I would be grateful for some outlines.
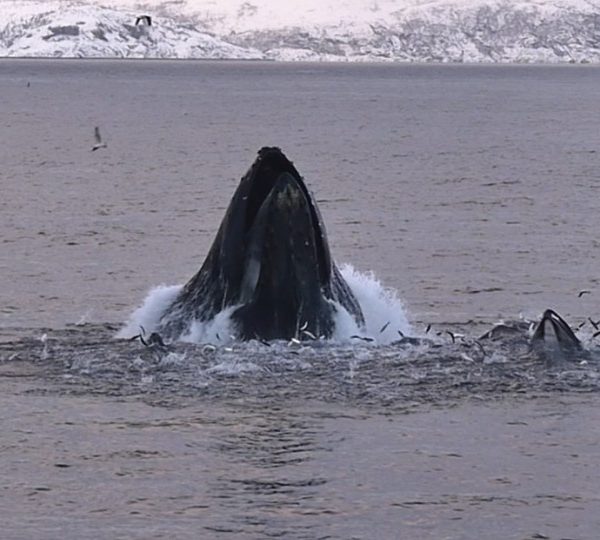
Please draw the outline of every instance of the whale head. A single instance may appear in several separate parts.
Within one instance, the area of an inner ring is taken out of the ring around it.
[[[340,306],[352,314],[359,325],[365,323],[360,306],[332,260],[323,221],[314,198],[291,161],[275,146],[260,149],[256,160],[242,179],[229,205],[211,248],[201,269],[184,287],[174,302],[162,316],[161,327],[166,334],[181,334],[192,320],[207,321],[225,307],[236,306],[231,316],[240,339],[282,339],[331,336],[335,326],[335,313]]]

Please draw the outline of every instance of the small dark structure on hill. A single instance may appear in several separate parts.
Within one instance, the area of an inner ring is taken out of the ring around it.
[[[141,15],[143,16],[138,16],[136,19],[135,25],[137,26],[139,23],[143,23],[148,26],[152,26],[152,17],[148,15]]]

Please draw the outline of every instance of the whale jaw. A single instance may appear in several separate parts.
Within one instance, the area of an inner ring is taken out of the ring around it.
[[[334,304],[325,298],[323,292],[329,285],[321,277],[331,275],[330,261],[317,242],[321,235],[319,224],[313,222],[309,203],[299,183],[291,174],[284,172],[277,178],[272,189],[262,204],[248,233],[247,249],[240,298],[242,305],[232,315],[243,339],[251,339],[259,336],[263,339],[291,338],[303,335],[329,336],[333,333]]]

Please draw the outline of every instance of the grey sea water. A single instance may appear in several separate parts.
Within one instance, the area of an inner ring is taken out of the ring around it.
[[[594,321],[598,316],[599,71],[596,67],[339,65],[206,62],[0,60],[0,265],[3,281],[0,303],[0,461],[2,538],[245,538],[594,539],[600,523],[598,356],[568,362],[533,355],[524,339],[490,343],[473,340],[498,319],[533,319],[546,307],[556,308],[576,327],[587,348],[595,353]],[[174,344],[164,350],[145,349],[140,343],[114,339],[115,332],[153,285],[182,283],[199,268],[238,180],[263,145],[279,145],[294,162],[319,200],[334,257],[374,276],[400,296],[414,333],[433,339],[424,345],[316,344],[290,347],[286,344]],[[92,152],[94,126],[99,126],[108,148]]]

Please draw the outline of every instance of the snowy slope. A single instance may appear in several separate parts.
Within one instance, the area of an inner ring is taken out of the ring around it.
[[[102,57],[211,58],[262,58],[261,53],[248,47],[241,48],[199,31],[190,25],[183,24],[169,17],[156,19],[154,26],[135,25],[137,12],[128,10],[57,1],[53,2],[0,2],[0,56]]]
[[[66,0],[0,0],[0,56],[70,56],[206,58],[259,58],[281,60],[385,60],[463,62],[600,62],[600,0],[285,0],[176,0],[152,2],[129,0],[106,0],[100,5],[94,2]],[[135,25],[136,15],[147,14],[153,17],[153,26]]]
[[[146,9],[190,16],[196,16],[201,20],[207,21],[212,29],[220,33],[231,31],[241,32],[271,30],[289,27],[313,27],[358,26],[381,22],[392,19],[413,19],[421,17],[427,18],[436,13],[444,19],[450,11],[463,11],[476,10],[483,6],[497,6],[504,5],[504,10],[512,9],[516,11],[535,10],[545,14],[560,13],[566,10],[591,13],[599,11],[600,1],[592,0],[381,0],[187,0],[148,2],[136,0],[106,0],[103,5],[137,7],[144,6]]]

